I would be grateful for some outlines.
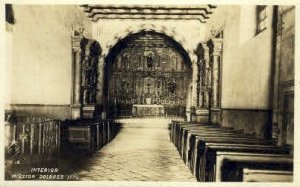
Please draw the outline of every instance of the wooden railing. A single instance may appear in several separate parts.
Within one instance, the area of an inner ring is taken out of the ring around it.
[[[54,159],[59,152],[60,146],[60,127],[61,121],[45,117],[35,117],[18,117],[6,119],[5,124],[5,157],[6,161],[10,160],[19,164],[30,162],[36,162],[38,163],[42,161]]]

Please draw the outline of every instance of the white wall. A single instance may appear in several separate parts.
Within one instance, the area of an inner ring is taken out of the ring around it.
[[[272,7],[267,7],[267,30],[255,36],[255,6],[248,5],[240,6],[224,6],[218,6],[218,9],[208,24],[207,33],[209,38],[209,30],[214,29],[218,30],[222,27],[224,30],[223,57],[222,68],[222,90],[221,107],[223,108],[238,109],[269,109],[270,105],[271,71],[272,30],[271,26],[272,20]]]
[[[71,26],[77,23],[82,23],[88,30],[92,30],[83,14],[77,6],[61,5],[13,5],[15,19],[15,23],[12,27],[12,31],[6,34],[11,38],[7,38],[6,43],[9,56],[6,60],[6,76],[8,81],[5,86],[6,91],[6,103],[11,104],[70,104],[71,90],[71,64],[72,60],[71,51]],[[86,34],[89,36],[91,35],[88,31]]]

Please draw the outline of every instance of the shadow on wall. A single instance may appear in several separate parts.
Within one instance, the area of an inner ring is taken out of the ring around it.
[[[247,133],[254,134],[260,137],[265,138],[270,138],[271,136],[271,111],[269,110],[251,110],[227,109],[223,109],[222,112],[222,126],[227,127],[232,127],[236,129],[244,129],[244,132]]]
[[[70,106],[68,105],[36,105],[32,104],[26,105],[21,104],[19,105],[15,104],[17,105],[11,105],[8,110],[11,110],[14,114],[16,117],[31,116],[46,116],[54,119],[58,119],[63,120],[72,118],[71,117]]]

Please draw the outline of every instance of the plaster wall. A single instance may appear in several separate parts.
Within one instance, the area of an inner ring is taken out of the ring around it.
[[[6,85],[6,104],[70,104],[71,90],[71,69],[72,65],[71,42],[72,27],[82,24],[86,29],[86,36],[91,35],[88,31],[90,27],[88,22],[80,11],[77,6],[66,5],[62,6],[54,5],[13,5],[15,20],[15,24],[13,25],[6,42],[9,56],[6,62],[6,71],[9,81]]]

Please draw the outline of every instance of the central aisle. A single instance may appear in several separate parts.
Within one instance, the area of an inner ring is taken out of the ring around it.
[[[169,135],[168,126],[169,120],[153,118],[155,119],[132,119],[122,120],[122,129],[113,141],[100,150],[92,157],[84,168],[79,171],[80,180],[115,181],[175,181],[194,182],[196,181],[189,170],[187,166],[185,166],[176,149],[169,140]]]

